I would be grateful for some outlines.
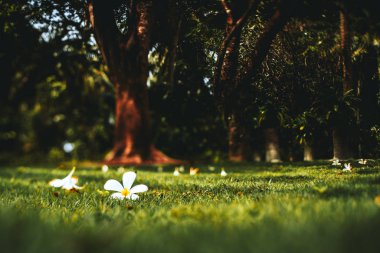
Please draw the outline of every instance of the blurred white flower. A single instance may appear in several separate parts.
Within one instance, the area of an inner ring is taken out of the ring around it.
[[[70,153],[74,150],[75,146],[75,145],[74,143],[66,142],[63,144],[63,148],[64,152],[69,153]]]
[[[162,171],[163,173],[163,169],[164,170],[162,166],[158,166],[160,167],[157,167],[157,171],[161,173]]]
[[[74,166],[69,175],[62,179],[55,179],[49,182],[49,185],[58,188],[62,188],[68,190],[77,189],[81,189],[84,187],[80,187],[76,185],[78,181],[78,179],[77,177],[73,177],[73,173],[74,173],[76,168]]]
[[[347,164],[346,162],[344,165],[343,171],[345,172],[348,171],[346,172],[351,172],[351,168],[352,170],[351,165],[350,163]]]
[[[119,182],[113,179],[107,181],[104,186],[104,189],[110,191],[116,191],[116,193],[112,193],[110,197],[118,199],[125,199],[123,198],[135,200],[138,199],[138,195],[135,193],[140,193],[145,192],[149,189],[146,185],[140,184],[133,187],[132,188],[133,182],[134,182],[136,177],[136,173],[134,172],[125,172],[122,177],[123,185]]]
[[[367,164],[367,160],[365,159],[359,159],[358,162],[359,164],[366,165]]]
[[[339,160],[340,159],[334,159],[332,165],[335,166],[340,166],[341,164]]]
[[[104,173],[108,172],[109,168],[107,165],[103,165],[101,168],[102,172]]]
[[[209,171],[215,171],[215,167],[214,166],[210,166],[208,167]]]
[[[199,173],[200,169],[199,171],[199,168],[195,168],[191,167],[190,170],[190,175],[193,176]]]
[[[176,167],[173,173],[174,176],[179,176],[180,174],[179,169],[180,168]]]
[[[179,168],[179,172],[183,173],[185,170],[184,166],[180,166]]]
[[[125,171],[124,167],[119,167],[117,170],[118,173],[123,173]]]
[[[221,173],[220,173],[222,177],[228,176],[227,175],[227,174],[224,168],[221,168]]]

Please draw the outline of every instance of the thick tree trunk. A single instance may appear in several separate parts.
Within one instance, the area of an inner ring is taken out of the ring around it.
[[[304,145],[304,159],[302,160],[307,161],[313,161],[314,159],[314,151],[313,146],[305,142]]]
[[[353,89],[352,67],[351,52],[351,35],[349,29],[348,15],[347,11],[345,7],[344,1],[342,1],[340,11],[340,33],[341,39],[342,61],[342,71],[343,79],[342,96],[347,92]],[[353,133],[355,132],[356,126],[348,126],[344,127],[341,125],[346,123],[344,122],[340,122],[333,127],[333,148],[334,158],[339,159],[345,159],[355,157],[357,156],[358,141],[357,137]],[[357,119],[349,119],[348,122],[355,122]],[[352,123],[355,125],[357,123]]]
[[[150,6],[147,1],[131,2],[129,7],[130,13],[130,17],[128,21],[128,32],[125,36],[121,34],[116,25],[113,9],[110,3],[100,0],[91,0],[88,5],[88,12],[90,21],[95,33],[96,40],[104,60],[108,66],[110,79],[115,84],[116,98],[116,122],[114,148],[106,157],[106,162],[110,164],[130,164],[153,163],[175,163],[176,161],[166,156],[155,148],[153,144],[151,120],[149,110],[147,88],[146,84],[148,75],[148,57],[150,42]]]
[[[264,129],[265,141],[265,158],[266,162],[273,162],[271,163],[281,162],[280,149],[280,145],[279,141],[278,130],[275,128],[266,128],[268,129]]]
[[[343,160],[355,157],[356,156],[354,150],[353,152],[352,143],[352,138],[350,141],[350,135],[352,130],[348,130],[343,127],[337,127],[333,129],[333,158],[335,159],[339,159]]]

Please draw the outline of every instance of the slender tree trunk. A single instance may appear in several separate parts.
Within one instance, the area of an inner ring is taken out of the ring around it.
[[[304,145],[304,159],[302,160],[307,161],[313,161],[314,159],[314,151],[313,146],[305,142]]]
[[[250,145],[249,140],[250,140],[249,135],[244,125],[237,123],[237,120],[236,120],[234,115],[231,115],[229,121],[228,119],[229,141],[229,160],[234,161],[248,161],[252,159],[252,154]]]
[[[177,19],[176,26],[173,30],[174,30],[174,33],[172,38],[168,46],[168,57],[166,67],[167,65],[166,81],[168,84],[173,85],[174,81],[175,68],[176,66],[175,62],[177,55],[177,48],[179,39],[179,35],[182,22],[182,19],[178,17]]]
[[[279,141],[278,130],[275,128],[266,128],[268,129],[264,129],[265,141],[265,158],[266,162],[270,162],[274,163],[279,162],[281,161],[280,150],[280,145]]]
[[[130,15],[128,22],[128,33],[125,35],[121,34],[116,25],[113,9],[110,3],[100,0],[93,0],[88,2],[88,13],[91,24],[94,30],[98,46],[108,67],[110,79],[115,84],[116,98],[116,119],[114,149],[106,156],[106,162],[113,164],[169,163],[178,162],[166,156],[155,148],[153,144],[152,128],[146,84],[148,75],[148,57],[150,41],[150,29],[151,17],[149,1],[131,2],[129,7]]]
[[[342,69],[343,81],[342,96],[347,92],[353,89],[353,81],[351,53],[351,36],[349,28],[349,20],[347,10],[345,7],[344,1],[342,1],[340,11],[340,33],[341,39],[342,61]],[[356,125],[356,119],[352,119],[347,121],[349,122],[352,121],[353,126],[341,126],[347,122],[340,122],[333,127],[333,140],[334,158],[339,159],[344,159],[351,158],[357,156],[357,151],[358,143],[357,139],[354,134],[356,127],[353,125]]]
[[[363,56],[362,62],[360,64],[360,73],[362,74],[360,78],[360,84],[359,88],[361,101],[360,112],[361,119],[360,120],[360,129],[362,129],[360,135],[361,154],[365,157],[369,157],[374,150],[377,144],[376,140],[371,133],[371,127],[380,124],[380,109],[377,99],[378,101],[377,95],[379,91],[378,57],[376,49],[373,45],[373,38],[370,38],[371,44],[368,46],[367,51]]]

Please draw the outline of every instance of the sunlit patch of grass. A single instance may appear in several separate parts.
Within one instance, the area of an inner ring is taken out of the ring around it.
[[[122,201],[109,199],[110,193],[103,189],[104,182],[112,178],[121,179],[122,172],[112,167],[105,173],[97,166],[78,167],[75,175],[79,177],[79,184],[85,187],[77,193],[51,187],[47,183],[54,178],[61,178],[67,175],[71,168],[0,167],[0,244],[6,252],[109,252],[129,251],[134,252],[329,252],[376,252],[380,247],[378,236],[380,232],[380,207],[379,203],[380,187],[380,166],[354,166],[352,173],[345,173],[326,162],[315,164],[219,164],[214,171],[208,170],[208,165],[195,165],[201,172],[195,176],[189,176],[188,169],[178,177],[173,176],[174,167],[169,166],[159,170],[155,167],[127,167],[124,171],[137,171],[136,184],[146,184],[150,191],[141,194],[138,201]],[[228,176],[220,177],[221,166],[228,170]]]

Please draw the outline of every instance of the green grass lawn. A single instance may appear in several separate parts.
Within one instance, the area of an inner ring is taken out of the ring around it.
[[[380,194],[380,165],[361,166],[355,163],[353,171],[345,173],[323,162],[317,164],[280,164],[276,165],[256,164],[224,164],[228,177],[220,177],[220,164],[214,173],[208,170],[208,166],[199,166],[201,173],[195,176],[184,174],[178,177],[173,176],[173,167],[165,167],[163,172],[158,172],[156,167],[133,167],[125,169],[137,171],[136,184],[147,184],[149,192],[139,194],[140,199],[136,201],[111,200],[102,187],[109,178],[121,181],[123,173],[114,168],[104,174],[99,167],[78,167],[75,173],[84,189],[76,193],[50,187],[48,183],[52,178],[64,178],[71,168],[64,169],[41,167],[0,167],[0,238],[1,252],[71,252],[208,252],[380,252],[380,203],[374,199]]]

